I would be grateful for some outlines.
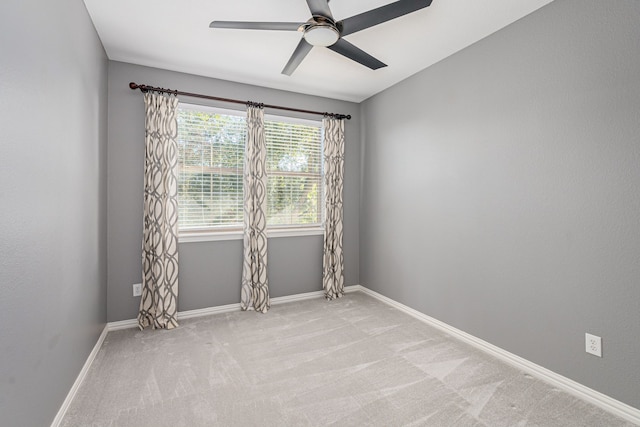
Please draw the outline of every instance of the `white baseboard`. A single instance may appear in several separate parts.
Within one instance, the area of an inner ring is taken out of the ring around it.
[[[240,303],[230,304],[221,306],[211,307],[200,309],[190,310],[182,312],[178,312],[178,320],[188,319],[222,313],[228,312],[239,311],[240,309]],[[138,319],[128,319],[128,320],[109,322],[107,325],[109,331],[114,331],[126,329],[137,328],[138,326]]]
[[[109,331],[106,325],[102,332],[87,359],[71,388],[52,423],[50,427],[58,427],[72,402],[80,386],[84,380],[102,345]]]
[[[422,321],[507,363],[532,375],[581,399],[589,402],[619,417],[636,424],[640,425],[640,410],[610,397],[534,363],[474,336],[400,303],[365,287],[357,285],[357,290],[369,295]]]
[[[241,309],[240,302],[232,304],[178,312],[178,320],[194,318],[216,314],[229,312],[240,311]],[[271,305],[275,305],[298,301],[324,297],[324,291],[315,291],[311,292],[272,298],[270,300]],[[137,319],[128,319],[128,320],[109,322],[107,325],[108,331],[113,331],[138,327],[138,323]],[[359,285],[351,285],[344,288],[345,293],[355,292],[363,288]]]
[[[107,327],[109,332],[114,331],[126,329],[129,329],[138,327],[138,323],[137,319],[128,319],[128,320],[109,322],[107,323]]]

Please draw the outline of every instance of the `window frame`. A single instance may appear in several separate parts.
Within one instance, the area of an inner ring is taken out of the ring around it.
[[[178,242],[183,243],[216,241],[239,240],[243,238],[242,226],[216,226],[214,227],[192,228],[178,231]],[[308,225],[267,225],[267,237],[272,238],[324,235],[324,188],[321,191],[320,216],[320,222]],[[320,176],[321,186],[324,187],[323,138],[323,132],[322,121],[274,114],[265,114],[265,121],[277,121],[285,123],[319,126],[320,132],[320,157],[321,167]],[[186,109],[246,117],[245,111],[221,107],[180,102],[178,108],[184,107]]]

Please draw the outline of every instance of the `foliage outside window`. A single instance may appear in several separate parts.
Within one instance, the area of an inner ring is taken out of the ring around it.
[[[244,112],[181,104],[178,111],[179,183],[179,227],[182,232],[240,230],[243,223],[243,160],[246,135],[246,121]],[[322,151],[320,122],[267,115],[265,119],[265,136],[267,147],[267,174],[268,178],[267,199],[267,224],[269,228],[308,227],[319,226],[322,221]]]

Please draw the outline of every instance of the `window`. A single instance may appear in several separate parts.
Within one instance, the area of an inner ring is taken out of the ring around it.
[[[243,161],[246,136],[245,112],[217,109],[209,107],[180,104],[178,111],[179,187],[179,227],[181,235],[241,231],[243,223]],[[322,222],[322,155],[321,122],[277,116],[265,115],[265,136],[267,148],[267,223],[269,230],[318,229]]]

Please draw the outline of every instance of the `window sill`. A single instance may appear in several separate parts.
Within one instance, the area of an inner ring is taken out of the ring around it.
[[[231,231],[196,231],[179,233],[179,243],[189,243],[214,241],[237,240],[243,240],[243,232],[240,230],[233,230]],[[310,227],[306,228],[273,228],[267,230],[267,238],[296,237],[318,235],[323,235],[325,230],[321,227]]]

